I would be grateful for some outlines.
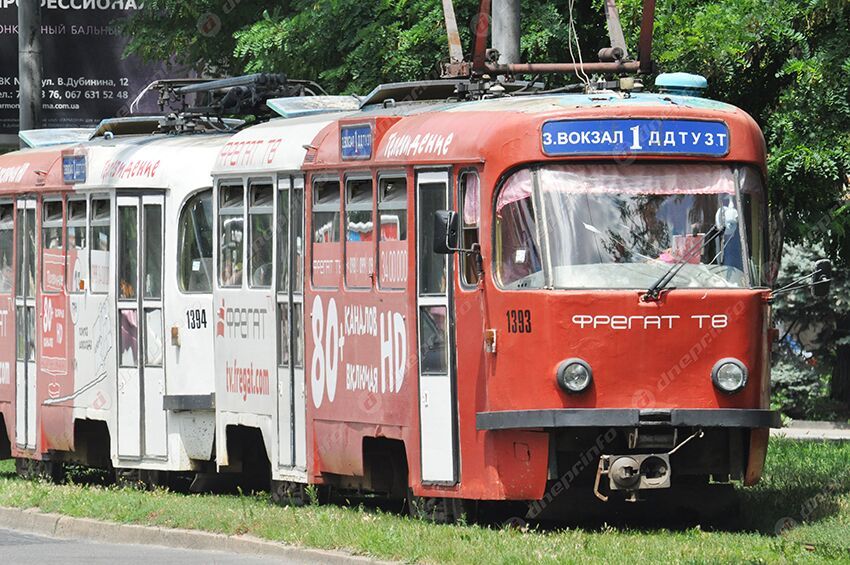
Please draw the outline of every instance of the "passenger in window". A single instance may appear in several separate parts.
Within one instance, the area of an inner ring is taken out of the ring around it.
[[[225,258],[222,270],[222,282],[223,286],[241,286],[242,282],[242,270],[241,263],[234,263],[231,259]]]
[[[11,291],[13,279],[14,275],[10,258],[4,253],[0,258],[0,291],[5,292]]]

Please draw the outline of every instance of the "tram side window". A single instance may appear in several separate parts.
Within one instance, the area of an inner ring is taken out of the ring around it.
[[[83,199],[68,200],[67,225],[67,255],[66,272],[67,290],[71,293],[78,293],[83,291],[85,287],[84,277],[87,270],[87,243],[86,232],[87,210],[87,201]]]
[[[272,184],[255,184],[250,187],[249,230],[250,287],[259,288],[270,288],[272,280],[273,256],[273,188]]]
[[[340,183],[338,179],[318,181],[314,183],[313,192],[312,239],[313,243],[312,272],[313,283],[319,286],[337,286],[340,272]]]
[[[348,179],[346,183],[346,254],[345,258],[346,282],[353,287],[370,287],[374,270],[374,233],[373,210],[373,189],[372,178],[367,179]]]
[[[277,235],[277,259],[278,265],[277,288],[278,292],[286,293],[289,289],[289,280],[291,260],[289,252],[290,226],[290,204],[289,200],[291,191],[291,183],[289,179],[280,179],[278,186]],[[292,216],[297,221],[299,217]]]
[[[242,287],[243,260],[244,210],[244,193],[242,185],[220,186],[219,225],[219,282],[224,287]]]
[[[63,249],[63,203],[59,200],[45,201],[42,210],[42,279],[43,290],[47,292],[58,292],[64,287],[64,273],[65,265]]]
[[[391,178],[381,178],[379,182],[379,201],[378,205],[380,238],[379,239],[379,280],[381,288],[398,289],[404,289],[406,285],[408,265],[407,238],[407,181],[405,177],[395,177]]]
[[[90,263],[91,273],[90,277],[92,292],[99,293],[107,292],[109,284],[110,238],[111,211],[109,199],[92,199],[92,211],[90,232],[91,258]]]
[[[121,244],[118,249],[119,298],[128,300],[137,298],[138,258],[138,211],[136,207],[130,206],[119,206],[118,223]]]
[[[207,189],[189,198],[184,206],[180,216],[178,237],[179,263],[178,283],[181,291],[189,293],[208,293],[212,291],[213,233],[212,189]]]
[[[532,197],[532,178],[529,170],[523,169],[512,175],[502,188],[496,203],[496,240],[495,259],[497,267],[497,277],[500,284],[509,288],[543,288],[542,257],[537,240],[537,216]]]
[[[303,179],[299,178],[295,180],[291,204],[292,210],[291,217],[294,222],[294,232],[292,242],[294,264],[293,266],[295,279],[294,294],[299,295],[303,292],[304,280],[304,183]]]
[[[759,173],[749,168],[742,168],[740,174],[740,192],[742,200],[742,208],[745,221],[747,242],[750,259],[750,271],[753,286],[769,285],[768,279],[770,275],[764,268],[767,258],[765,206],[764,196]]]
[[[474,172],[462,173],[460,185],[461,189],[460,198],[462,227],[461,238],[461,246],[465,249],[470,249],[479,244],[480,200],[480,182],[478,174]],[[478,268],[476,255],[471,253],[460,253],[461,271],[464,284],[470,286],[478,284]]]
[[[0,293],[7,294],[11,293],[14,275],[13,270],[13,264],[14,240],[13,236],[14,224],[13,207],[12,203],[4,203],[0,205]]]

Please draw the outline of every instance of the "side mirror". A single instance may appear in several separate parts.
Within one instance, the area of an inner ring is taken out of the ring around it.
[[[827,297],[830,291],[833,268],[830,259],[821,259],[815,262],[814,271],[812,276],[811,293],[813,297],[818,299]]]
[[[459,235],[458,237],[459,219],[457,213],[453,211],[444,210],[440,210],[435,212],[434,237],[433,248],[435,253],[440,254],[451,254],[458,250]]]

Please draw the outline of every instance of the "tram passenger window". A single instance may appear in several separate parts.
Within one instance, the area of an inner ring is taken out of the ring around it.
[[[291,216],[294,222],[292,245],[294,265],[293,266],[295,279],[294,294],[298,295],[302,293],[304,282],[304,183],[302,178],[295,179],[291,202],[292,212]]]
[[[152,309],[145,309],[145,339],[144,343],[145,353],[145,366],[152,367],[157,367],[162,366],[163,358],[163,344],[162,339],[163,331],[162,310],[158,308]]]
[[[208,293],[212,291],[213,230],[212,191],[207,189],[189,198],[181,212],[179,223],[178,243],[179,255],[179,266],[178,281],[181,292],[195,292]]]
[[[290,326],[289,313],[290,307],[288,303],[278,303],[278,325],[279,329],[278,333],[279,337],[278,352],[278,365],[281,367],[288,367],[291,361],[290,332]]]
[[[340,183],[338,179],[318,181],[314,183],[313,192],[312,236],[313,246],[311,274],[314,283],[318,286],[330,287],[338,285],[339,280],[341,259],[339,242],[340,238]]]
[[[346,280],[347,284],[353,287],[363,287],[367,288],[371,286],[374,272],[374,233],[373,210],[373,188],[372,179],[349,179],[346,183],[346,207],[345,211],[346,225],[346,241],[345,262]]]
[[[106,292],[109,286],[110,236],[110,201],[106,199],[92,199],[90,235],[91,257],[90,263],[91,273],[90,279],[92,292],[99,293]]]
[[[302,303],[279,303],[278,308],[279,341],[278,346],[278,366],[283,367],[289,367],[292,362],[295,368],[303,368],[304,354],[304,341]],[[292,318],[290,327],[290,311]]]
[[[379,204],[381,241],[405,241],[407,237],[407,178],[381,178],[380,183],[380,199]]]
[[[138,311],[134,309],[125,309],[120,311],[119,361],[121,367],[138,367]]]
[[[162,270],[162,207],[158,204],[146,204],[144,208],[144,243],[143,247],[144,263],[143,296],[147,299],[156,299],[161,298]]]
[[[119,206],[119,215],[120,241],[118,262],[119,274],[119,299],[134,299],[137,295],[138,259],[138,230],[137,221],[138,209],[134,206]]]
[[[445,306],[425,306],[420,308],[420,360],[422,374],[447,374],[448,366],[446,341],[447,331],[447,310]]]
[[[252,185],[250,189],[249,227],[250,231],[249,244],[250,274],[249,286],[257,288],[270,288],[272,280],[273,256],[273,188],[269,183],[260,185]]]
[[[304,368],[304,339],[303,316],[303,305],[300,303],[295,303],[293,309],[293,327],[295,347],[292,355],[295,368]]]
[[[381,288],[404,289],[406,285],[408,265],[407,238],[407,178],[402,177],[380,178],[379,183],[379,201],[378,205],[380,238],[379,245],[379,280]]]
[[[243,216],[244,204],[244,193],[242,185],[220,187],[219,232],[219,276],[220,284],[225,287],[242,287],[243,257],[243,244],[244,222]]]
[[[442,294],[447,291],[447,260],[446,255],[437,254],[433,249],[434,231],[434,217],[437,211],[446,209],[446,192],[447,188],[445,182],[432,182],[419,185],[420,197],[420,205],[418,222],[420,227],[419,258],[419,291],[421,295],[429,295]]]
[[[315,182],[314,193],[313,220],[313,242],[318,243],[331,243],[340,241],[339,226],[340,207],[339,180]]]
[[[759,173],[752,169],[744,168],[740,170],[740,190],[750,260],[750,271],[753,286],[769,285],[769,278],[772,274],[765,271],[767,259],[765,205],[764,196]]]
[[[474,172],[462,173],[460,185],[460,200],[462,225],[461,240],[461,246],[465,249],[470,249],[479,244],[480,200],[480,182],[478,174]],[[477,255],[470,253],[460,253],[462,278],[465,285],[476,285],[478,281]]]
[[[374,225],[372,219],[372,202],[373,188],[371,179],[347,180],[346,222],[347,224],[346,239],[353,242],[373,240]]]
[[[24,261],[24,241],[25,219],[25,209],[19,207],[16,211],[17,216],[16,221],[17,232],[15,240],[15,246],[16,250],[15,255],[17,259],[15,263],[15,274],[17,283],[15,286],[15,293],[17,297],[23,297],[25,288]],[[17,319],[23,319],[22,317]]]
[[[14,241],[13,234],[14,226],[13,205],[9,203],[0,204],[0,293],[9,294],[12,290],[14,273],[13,272],[13,263]]]
[[[21,331],[16,331],[16,359],[19,361],[24,361],[26,350],[26,339],[25,332]],[[24,306],[20,305],[16,307],[16,327],[19,328],[25,324],[25,316],[26,310]]]
[[[36,348],[35,342],[36,336],[36,315],[34,306],[27,306],[26,309],[27,314],[26,321],[27,329],[26,342],[26,359],[30,362],[35,362]]]
[[[25,210],[26,219],[25,234],[26,258],[27,256],[25,273],[26,279],[26,294],[29,298],[34,294],[36,287],[35,268],[37,247],[36,243],[37,235],[35,224],[35,209],[29,208]]]
[[[64,285],[64,276],[65,264],[63,248],[63,201],[45,201],[42,210],[42,282],[44,290],[48,292],[60,291]]]
[[[83,291],[85,287],[84,277],[87,270],[86,266],[88,261],[87,252],[86,224],[87,216],[87,201],[83,199],[68,200],[67,227],[67,253],[66,272],[67,290],[71,293],[78,293]]]
[[[496,207],[496,253],[497,275],[501,284],[518,288],[541,288],[544,283],[542,275],[542,264],[540,248],[537,242],[537,222],[535,210],[532,200],[532,180],[530,170],[521,170],[514,174],[502,188]]]
[[[289,178],[279,180],[277,220],[278,226],[276,231],[277,235],[278,274],[277,279],[277,291],[285,293],[289,291],[289,280],[291,259],[289,251],[290,227],[290,204],[291,182]],[[292,217],[297,220],[297,217]]]
[[[44,203],[42,219],[43,237],[42,242],[44,249],[62,249],[62,201],[48,201]]]

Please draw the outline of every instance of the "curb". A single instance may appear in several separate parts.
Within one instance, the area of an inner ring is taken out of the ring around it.
[[[34,509],[25,510],[0,507],[0,527],[60,538],[71,538],[104,543],[145,545],[202,551],[214,551],[266,557],[275,557],[306,562],[318,562],[336,565],[359,563],[384,563],[365,557],[334,551],[301,548],[268,541],[251,536],[235,536],[190,530],[122,524],[85,518],[76,518],[50,513],[42,513]]]
[[[826,429],[805,428],[795,427],[789,427],[785,428],[770,429],[770,437],[775,438],[783,438],[796,441],[823,442],[850,442],[850,431],[835,429],[830,430]]]

